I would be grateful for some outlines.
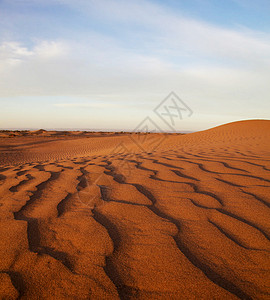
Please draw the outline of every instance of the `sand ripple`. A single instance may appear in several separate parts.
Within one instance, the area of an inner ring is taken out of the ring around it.
[[[206,131],[183,136],[171,135],[156,151],[151,151],[151,143],[146,144],[146,153],[138,148],[128,135],[96,137],[70,137],[42,142],[46,137],[30,138],[16,137],[11,141],[2,140],[0,179],[0,298],[6,299],[147,299],[270,299],[270,141],[269,137],[270,121],[245,121],[226,125]],[[125,143],[128,152],[113,152],[118,143]]]

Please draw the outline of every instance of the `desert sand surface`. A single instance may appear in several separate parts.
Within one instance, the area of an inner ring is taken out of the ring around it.
[[[31,132],[1,132],[0,145],[0,299],[7,299],[270,299],[270,120],[250,120],[231,123],[204,131],[184,135],[176,134],[138,134],[120,133],[50,132],[42,130]]]

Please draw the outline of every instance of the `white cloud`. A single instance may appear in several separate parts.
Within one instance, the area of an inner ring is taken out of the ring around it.
[[[70,0],[59,0],[60,2],[94,18],[104,19],[113,23],[122,24],[124,30],[129,30],[132,36],[135,27],[143,36],[145,45],[140,44],[138,48],[146,46],[152,45],[151,51],[160,51],[178,54],[179,52],[188,54],[219,58],[224,58],[243,61],[251,63],[258,62],[270,64],[270,35],[259,32],[246,28],[228,29],[213,25],[206,22],[188,18],[171,10],[164,6],[155,4],[144,0],[132,0],[128,1],[118,0],[106,0],[92,1],[82,0],[78,1]]]
[[[62,42],[52,41],[42,41],[36,44],[32,49],[25,46],[18,42],[11,41],[13,42],[3,42],[0,46],[0,70],[5,71],[5,67],[18,65],[21,63],[30,63],[35,59],[39,60],[49,58],[54,58],[61,57],[66,54],[66,46]]]
[[[117,105],[113,103],[107,103],[93,102],[91,103],[57,103],[53,104],[53,106],[63,108],[98,108],[102,109],[107,108],[113,108],[117,107]]]
[[[33,55],[33,52],[22,46],[19,43],[15,42],[5,42],[0,45],[0,70],[6,65],[15,65],[19,63],[19,62],[28,58]]]
[[[95,21],[106,22],[107,27],[114,27],[118,25],[123,34],[129,37],[128,44],[133,38],[138,40],[137,48],[132,44],[133,50],[141,52],[149,50],[150,53],[168,53],[168,56],[172,54],[175,56],[200,56],[201,58],[218,59],[224,59],[252,64],[270,64],[270,37],[269,33],[264,33],[240,26],[234,29],[225,28],[202,21],[186,17],[178,11],[174,11],[170,9],[165,5],[159,4],[144,0],[131,0],[127,1],[121,0],[49,0],[45,2],[40,0],[17,0],[18,3],[51,5],[60,4],[68,7],[74,11],[78,11],[82,14]],[[251,1],[234,0],[241,3],[245,2],[248,6],[253,5]],[[82,33],[76,32],[82,38],[88,38],[88,32],[84,37]],[[130,47],[125,41],[120,41],[126,48]],[[106,46],[105,51],[111,51]],[[263,5],[268,1],[262,0]],[[89,36],[94,36],[91,32]],[[105,38],[109,43],[109,38]]]
[[[12,47],[14,53],[22,53],[18,56],[21,63],[12,66],[2,65],[3,72],[0,72],[0,93],[1,97],[16,96],[41,96],[45,95],[52,96],[60,95],[65,96],[75,96],[79,100],[71,103],[56,103],[55,107],[70,108],[112,108],[116,100],[118,106],[134,105],[140,100],[139,106],[152,108],[172,90],[180,93],[181,97],[187,101],[194,111],[202,113],[217,112],[222,108],[222,114],[231,114],[233,109],[246,111],[249,106],[248,116],[252,116],[253,110],[260,111],[265,117],[269,108],[267,104],[270,91],[268,80],[270,73],[269,69],[260,66],[256,69],[244,67],[222,67],[206,64],[200,64],[181,66],[172,64],[156,56],[150,56],[134,53],[120,47],[110,39],[110,47],[107,46],[108,40],[102,36],[94,35],[90,43],[75,43],[71,41],[63,41],[59,44],[55,41],[47,41],[41,42],[30,49],[17,44],[17,49],[24,49],[16,51]],[[97,99],[90,103],[86,103],[88,98]],[[84,102],[80,101],[81,96],[85,98]],[[154,103],[147,106],[143,103]],[[9,56],[5,56],[7,60]]]
[[[94,31],[78,32],[65,39],[38,40],[34,46],[27,46],[21,43],[7,41],[0,45],[0,97],[55,95],[88,97],[100,99],[101,95],[107,102],[83,103],[56,103],[55,107],[70,108],[110,108],[114,106],[108,102],[117,99],[120,106],[128,102],[135,103],[139,100],[151,103],[162,100],[171,90],[181,93],[181,97],[186,100],[195,112],[208,113],[220,111],[224,114],[229,114],[236,109],[241,110],[249,116],[256,110],[257,114],[266,115],[269,109],[270,47],[270,38],[268,34],[244,28],[228,29],[185,17],[162,6],[145,1],[101,0],[97,1],[49,0],[46,4],[61,3],[79,11],[93,19],[107,22],[107,26],[114,25],[118,32],[109,36]],[[37,1],[29,0],[29,4]]]
[[[57,41],[42,41],[39,43],[34,47],[33,51],[35,55],[36,56],[40,58],[56,58],[65,56],[68,52],[68,47],[65,43]]]

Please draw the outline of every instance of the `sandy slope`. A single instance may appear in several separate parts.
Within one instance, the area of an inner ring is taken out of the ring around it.
[[[0,298],[11,299],[136,299],[270,299],[270,121],[244,121],[232,123],[194,134],[165,136],[161,134],[85,136],[81,133],[71,134],[61,137],[40,130],[37,136],[20,136],[0,139],[0,223]]]

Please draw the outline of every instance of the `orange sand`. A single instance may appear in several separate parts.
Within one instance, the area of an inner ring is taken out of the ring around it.
[[[64,132],[60,133],[42,131],[17,133],[12,137],[10,132],[1,132],[0,140],[0,299],[97,299],[270,299],[270,121],[253,120],[231,123],[201,132],[185,135],[150,134],[146,135],[104,133]]]

